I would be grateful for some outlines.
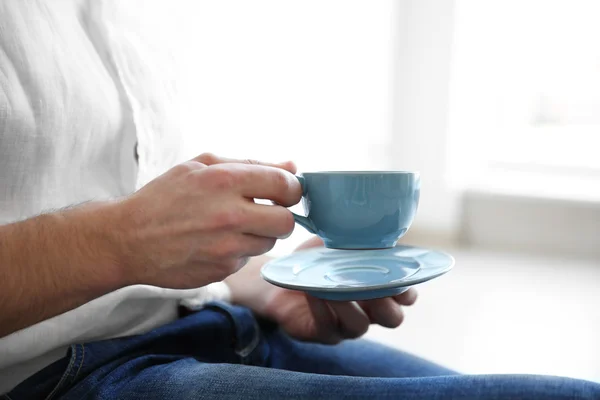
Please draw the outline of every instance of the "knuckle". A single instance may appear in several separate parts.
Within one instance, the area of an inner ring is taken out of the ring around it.
[[[219,161],[219,157],[214,154],[209,152],[205,152],[196,158],[196,160],[202,163],[207,165],[211,165],[216,163]]]
[[[278,169],[274,169],[273,179],[275,184],[279,187],[286,189],[290,188],[290,182],[287,174],[282,170]]]
[[[230,168],[218,167],[211,167],[206,170],[206,178],[211,187],[211,188],[219,190],[224,191],[230,190],[237,186],[238,182],[238,178],[235,170]]]
[[[220,230],[234,230],[242,225],[243,225],[245,218],[244,213],[241,208],[232,208],[223,210],[215,214],[213,218],[213,228]]]
[[[194,171],[201,169],[204,165],[200,163],[195,161],[186,161],[173,167],[173,170],[175,174],[180,175],[188,174]]]
[[[297,203],[300,199],[301,191],[296,191],[293,183],[291,174],[282,170],[278,169],[273,169],[270,178],[271,182],[279,196],[278,195],[280,201],[284,202],[285,206]]]
[[[297,203],[301,200],[302,194],[302,190],[299,181],[290,173],[283,170],[278,170],[274,177],[275,183],[280,190],[287,203],[286,205],[292,205]]]
[[[243,163],[251,165],[259,165],[263,164],[259,161],[254,159],[247,159],[243,160]]]

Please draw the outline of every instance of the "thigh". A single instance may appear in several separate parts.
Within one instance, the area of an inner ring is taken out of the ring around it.
[[[234,307],[214,305],[188,317],[143,335],[73,346],[69,363],[57,364],[57,371],[48,368],[55,385],[50,397],[66,399],[140,399],[147,400],[181,398],[286,399],[354,398],[455,399],[509,399],[513,398],[544,399],[600,399],[600,390],[597,384],[569,379],[528,376],[476,376],[450,375],[450,371],[380,345],[364,341],[349,341],[337,346],[324,346],[295,341],[271,325],[259,324],[248,310]],[[44,398],[51,386],[37,389],[40,380],[45,382],[43,371],[26,381],[9,394],[11,399]]]
[[[491,400],[510,399],[598,399],[600,395],[599,385],[589,382],[559,378],[528,376],[470,376],[462,375],[413,378],[383,378],[338,376],[297,372],[245,365],[203,363],[191,358],[159,363],[145,369],[132,371],[121,371],[116,377],[106,376],[80,388],[75,387],[64,396],[64,400],[85,399],[156,400],[169,399],[363,399],[368,398],[387,399],[487,399]]]
[[[334,346],[303,342],[292,339],[276,327],[271,326],[263,328],[263,335],[268,344],[269,350],[269,367],[294,371],[334,375],[360,376],[367,377],[417,377],[451,375],[458,373],[434,363],[387,346],[364,339],[348,340]]]
[[[151,371],[161,365],[168,365],[182,359],[190,358],[207,363],[251,363],[264,364],[265,344],[257,340],[260,332],[255,328],[257,322],[250,311],[242,308],[218,304],[211,304],[199,311],[143,334],[93,342],[73,344],[70,348],[66,357],[45,368],[27,379],[8,393],[10,400],[39,399],[56,399],[73,390],[80,394],[80,399],[86,399],[85,391],[103,383],[109,385],[114,380],[127,380],[140,371]]]

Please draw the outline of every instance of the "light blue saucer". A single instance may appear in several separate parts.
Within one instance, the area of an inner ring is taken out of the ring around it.
[[[393,248],[377,250],[341,250],[322,248],[313,248],[293,253],[265,264],[261,271],[262,277],[272,284],[288,289],[304,291],[315,297],[328,300],[347,301],[364,300],[392,296],[402,293],[412,286],[435,278],[449,271],[454,265],[453,257],[444,252],[409,246],[397,246]]]

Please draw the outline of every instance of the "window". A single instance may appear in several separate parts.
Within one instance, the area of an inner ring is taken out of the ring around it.
[[[600,26],[600,3],[594,0],[560,1],[529,0],[523,1],[495,1],[457,0],[455,15],[455,28],[449,121],[449,148],[450,178],[455,185],[554,197],[564,197],[600,201]]]

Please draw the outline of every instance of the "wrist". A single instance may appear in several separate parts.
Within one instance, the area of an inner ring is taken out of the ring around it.
[[[99,284],[107,287],[111,291],[136,283],[129,272],[130,262],[128,254],[124,245],[127,241],[120,227],[126,220],[124,211],[119,200],[113,200],[102,202],[92,202],[75,211],[83,214],[79,226],[74,229],[79,229],[83,242],[81,248],[86,250],[88,255],[94,259],[89,260],[89,265],[93,265],[97,269]]]
[[[53,213],[43,214],[24,223],[22,233],[31,237],[37,236],[40,243],[37,248],[39,253],[44,255],[45,263],[45,268],[40,268],[38,274],[46,274],[43,279],[55,287],[60,287],[65,279],[71,279],[71,297],[79,299],[95,298],[127,285],[125,284],[118,260],[119,256],[118,245],[110,229],[110,208],[108,204],[103,202],[91,202],[83,205]],[[32,264],[35,264],[35,256],[32,256]]]

